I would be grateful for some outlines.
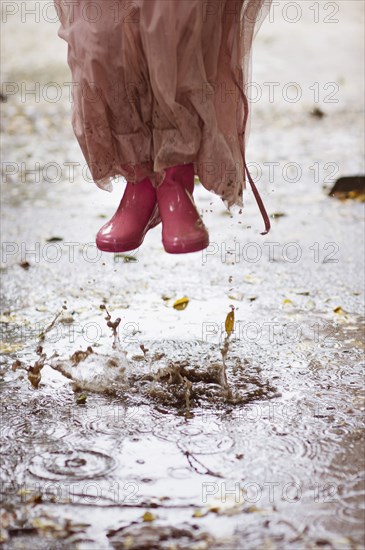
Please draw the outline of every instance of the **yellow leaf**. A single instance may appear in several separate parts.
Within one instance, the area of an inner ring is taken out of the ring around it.
[[[245,275],[243,278],[244,281],[249,284],[255,284],[257,282],[254,277],[253,277],[250,275]]]
[[[19,490],[17,494],[20,496],[26,496],[32,494],[32,491],[29,489],[23,488]]]
[[[186,309],[187,306],[189,302],[189,298],[188,297],[184,297],[175,301],[173,305],[173,308],[180,311]]]
[[[13,343],[1,341],[0,344],[0,352],[4,354],[10,354],[19,351],[23,349],[24,345],[20,343]]]
[[[80,405],[81,404],[85,404],[87,400],[87,395],[83,393],[80,393],[76,398],[76,403]]]
[[[265,512],[265,510],[258,508],[254,505],[249,507],[244,511],[247,513],[261,513]]]
[[[243,300],[244,296],[244,294],[240,292],[236,292],[236,293],[229,294],[228,297],[230,300],[241,301]]]
[[[42,531],[58,531],[62,530],[62,527],[54,522],[52,519],[39,517],[40,518],[33,518],[31,522],[34,528],[38,529]]]
[[[225,322],[225,329],[227,333],[228,336],[230,336],[233,331],[235,319],[234,312],[235,307],[231,306],[231,310],[227,315]]]
[[[365,194],[360,190],[352,190],[354,191],[349,191],[347,196],[348,198],[357,200],[361,202],[365,202]]]
[[[282,305],[293,305],[293,302],[289,299],[284,299],[282,303],[284,304]]]
[[[196,509],[193,514],[192,517],[199,518],[206,516],[207,515],[206,511],[205,513],[200,509]]]
[[[156,516],[152,513],[148,511],[146,511],[143,516],[143,518],[142,518],[144,522],[151,522],[155,520],[156,518]]]

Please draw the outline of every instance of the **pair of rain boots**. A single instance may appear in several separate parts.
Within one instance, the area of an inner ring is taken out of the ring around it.
[[[118,209],[110,221],[103,226],[98,233],[96,239],[97,246],[100,250],[110,252],[124,252],[136,249],[141,245],[148,230],[156,226],[162,221],[162,240],[165,251],[172,254],[179,254],[199,251],[209,246],[209,236],[206,228],[197,210],[192,196],[194,188],[194,168],[192,164],[185,164],[166,169],[164,180],[156,189],[148,178],[136,184],[128,183]]]

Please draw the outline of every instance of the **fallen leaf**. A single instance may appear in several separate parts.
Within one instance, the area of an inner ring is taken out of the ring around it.
[[[321,119],[325,116],[326,116],[324,112],[320,109],[317,106],[315,109],[314,107],[310,113],[312,117],[316,118]]]
[[[355,200],[362,203],[365,202],[365,194],[364,192],[356,191],[351,191],[347,192],[335,192],[330,195],[341,201],[351,200]]]
[[[131,263],[139,261],[136,259],[138,258],[136,258],[132,256],[126,256],[128,255],[124,256],[123,261],[125,263]]]
[[[231,306],[231,311],[227,314],[225,322],[225,329],[226,331],[228,336],[230,336],[233,331],[235,319],[234,312],[234,306]]]
[[[258,508],[254,505],[244,509],[245,514],[246,513],[265,513],[266,511],[266,510],[259,508]]]
[[[205,517],[207,514],[207,512],[204,512],[200,509],[196,509],[192,515],[192,517],[197,518]]]
[[[86,403],[87,399],[87,395],[83,393],[76,397],[76,402],[78,405],[82,405]]]
[[[35,518],[31,520],[33,527],[41,531],[61,531],[62,527],[54,521],[50,519],[46,518]]]
[[[250,284],[256,284],[258,281],[259,283],[258,279],[256,279],[250,275],[245,275],[243,278],[244,282]]]
[[[22,497],[33,494],[33,491],[29,489],[23,488],[17,492],[17,496],[18,495]]]
[[[17,317],[15,315],[11,315],[7,313],[0,315],[0,323],[9,324],[14,323],[18,321]]]
[[[221,508],[219,506],[215,505],[214,505],[210,507],[209,510],[210,511],[214,513],[220,514],[219,513],[221,512]]]
[[[0,344],[0,352],[4,354],[8,354],[13,353],[19,351],[23,349],[24,345],[20,343],[13,343],[1,341]]]
[[[56,237],[51,237],[46,239],[46,242],[52,243],[53,242],[58,242],[63,241],[63,238],[62,237],[54,236]]]
[[[228,295],[228,298],[232,300],[238,301],[242,301],[244,297],[244,294],[240,292],[236,292],[238,293],[235,293]]]
[[[282,303],[284,305],[293,305],[293,302],[289,299],[284,299]]]
[[[365,193],[360,192],[356,191],[350,191],[348,194],[348,198],[357,200],[361,202],[364,202],[365,200]]]
[[[28,499],[26,501],[27,504],[31,504],[34,506],[35,506],[42,503],[43,502],[42,495],[40,494],[37,494],[33,495]]]
[[[346,310],[343,310],[341,306],[336,307],[333,311],[336,313],[336,314],[344,316],[347,315],[348,312],[344,311]]]
[[[114,262],[118,262],[119,259],[123,259],[124,264],[125,263],[129,263],[138,262],[137,258],[133,256],[129,255],[121,254],[116,253],[118,254],[114,254]]]
[[[189,302],[189,298],[188,297],[184,297],[175,301],[173,305],[173,308],[179,311],[184,310],[185,310]]]
[[[328,195],[344,200],[347,198],[355,198],[364,194],[365,192],[365,176],[345,176],[338,179],[330,191]]]
[[[151,522],[155,520],[156,518],[156,516],[152,513],[148,511],[146,511],[143,515],[142,519],[143,519],[144,522]]]

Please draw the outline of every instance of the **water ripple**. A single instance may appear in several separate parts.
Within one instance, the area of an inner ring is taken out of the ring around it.
[[[115,467],[115,462],[110,456],[96,451],[82,450],[74,450],[66,452],[47,452],[33,457],[28,468],[29,472],[35,476],[42,479],[57,480],[62,480],[71,478],[76,479],[87,479],[103,477]]]

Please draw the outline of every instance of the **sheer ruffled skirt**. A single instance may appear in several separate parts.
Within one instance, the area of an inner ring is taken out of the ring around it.
[[[69,48],[68,59],[73,78],[73,128],[97,186],[110,190],[112,178],[121,175],[131,182],[136,182],[148,176],[158,185],[167,167],[192,162],[200,180],[206,188],[220,195],[228,205],[241,204],[245,177],[245,149],[248,109],[245,95],[253,37],[269,8],[269,0],[123,0],[78,0],[71,3],[63,0],[55,0],[61,23],[60,36],[67,41]]]

